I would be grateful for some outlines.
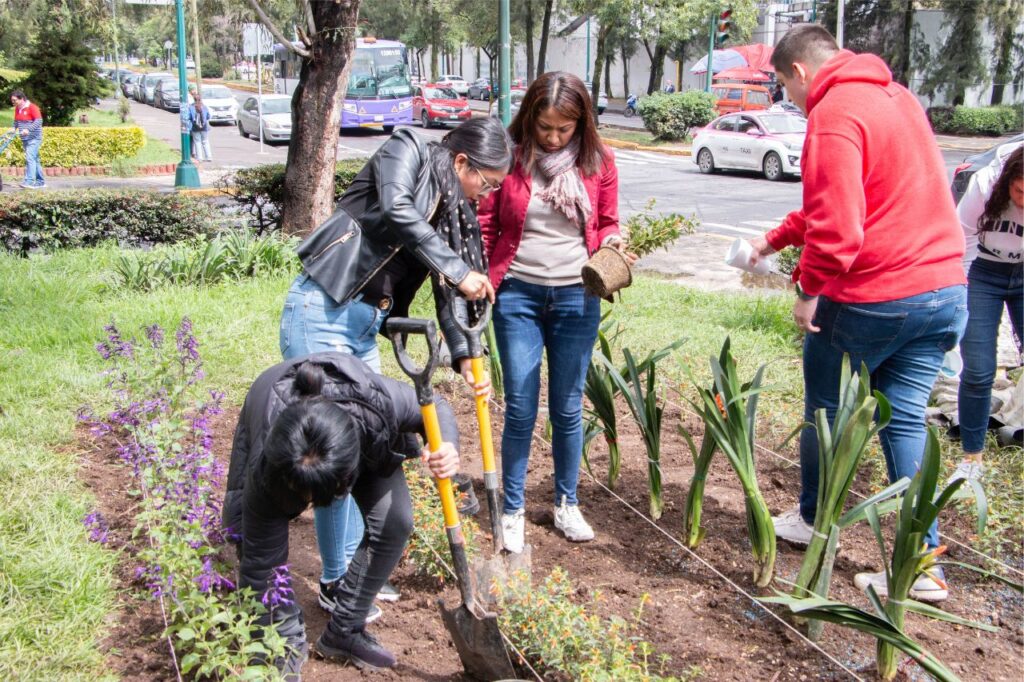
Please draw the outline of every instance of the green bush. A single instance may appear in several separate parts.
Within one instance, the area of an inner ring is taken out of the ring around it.
[[[802,252],[802,248],[794,247],[787,247],[776,254],[776,266],[779,272],[788,276],[792,274],[799,262]]]
[[[949,134],[998,136],[1013,132],[1020,132],[1024,125],[1024,114],[1020,107],[1008,106],[976,107],[958,106],[954,107],[933,107],[928,109],[929,119],[935,132]]]
[[[638,111],[647,129],[657,138],[667,140],[681,140],[687,137],[691,128],[705,125],[715,118],[715,97],[703,91],[691,90],[686,92],[670,94],[660,93],[649,96],[640,101]]]
[[[59,249],[93,246],[108,240],[115,240],[123,246],[137,246],[177,242],[207,233],[211,230],[214,212],[210,204],[201,199],[177,194],[131,190],[70,190],[36,193],[0,194],[0,249],[24,255],[37,248],[48,252]]]
[[[146,134],[141,127],[131,126],[127,127],[44,127],[42,145],[40,149],[40,161],[44,167],[109,166],[115,159],[135,156],[146,145]],[[16,139],[0,157],[0,165],[23,166],[25,162],[20,139]]]
[[[233,198],[250,217],[250,224],[258,235],[278,230],[281,222],[281,210],[283,205],[285,169],[284,164],[266,164],[240,170],[232,176],[226,177],[220,181],[219,186],[221,190]],[[343,194],[365,164],[365,160],[352,159],[342,161],[337,164],[335,172],[335,201]]]

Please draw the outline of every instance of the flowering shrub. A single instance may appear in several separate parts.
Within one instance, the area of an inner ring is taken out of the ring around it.
[[[204,375],[198,344],[189,318],[183,318],[170,344],[157,324],[145,328],[143,341],[125,337],[113,322],[104,328],[108,335],[95,349],[108,364],[107,383],[114,405],[102,418],[86,410],[80,415],[95,435],[114,440],[118,457],[131,471],[134,485],[130,493],[139,500],[132,538],[138,543],[136,578],[160,604],[174,665],[179,672],[206,679],[279,679],[277,669],[264,663],[284,656],[284,642],[272,628],[264,633],[256,621],[271,608],[291,598],[286,567],[279,567],[274,590],[260,600],[250,589],[236,590],[217,554],[225,546],[226,532],[220,525],[220,503],[215,494],[225,472],[213,456],[209,419],[220,412],[221,393],[208,391],[201,402],[193,398]],[[83,520],[93,540],[106,541],[108,531],[101,516],[93,512]]]
[[[448,570],[442,560],[450,563],[451,557],[440,500],[433,481],[430,477],[422,475],[410,465],[406,469],[406,477],[412,502],[415,531],[410,539],[405,556],[412,564],[417,574],[435,577],[443,583],[448,576]],[[476,535],[479,529],[473,520],[464,517],[460,519],[465,539],[466,554],[471,563],[476,552]]]

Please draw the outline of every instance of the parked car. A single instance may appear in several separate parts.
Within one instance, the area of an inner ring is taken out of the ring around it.
[[[141,78],[137,86],[137,100],[143,103],[152,103],[155,92],[156,82],[162,79],[175,77],[171,74],[166,72],[155,72],[146,74]]]
[[[712,85],[711,92],[716,98],[715,111],[720,115],[742,111],[765,110],[771,106],[771,95],[765,86],[740,83],[731,83],[722,85]]]
[[[455,91],[458,95],[467,96],[469,89],[469,85],[461,76],[455,75],[441,75],[439,79],[433,84],[437,87],[448,88]]]
[[[598,98],[597,107],[599,115],[603,114],[606,109],[608,105],[608,100],[606,95],[602,92],[600,92]],[[588,82],[584,82],[584,84],[588,93],[592,93],[592,83]]]
[[[470,84],[467,93],[468,99],[475,99],[485,101],[489,99],[492,90],[492,86],[490,80],[485,78],[478,78]]]
[[[525,90],[510,90],[510,115],[514,118],[519,111],[523,100],[525,96]],[[489,115],[497,117],[499,114],[499,108],[496,101],[492,106]]]
[[[966,191],[971,177],[974,173],[991,163],[998,148],[1006,144],[1017,143],[1024,141],[1024,133],[1011,139],[999,143],[985,151],[965,158],[963,163],[955,167],[951,188],[955,202],[958,203]]]
[[[131,99],[136,99],[135,93],[137,92],[137,86],[138,82],[142,75],[133,73],[126,76],[121,83],[121,89],[124,96]]]
[[[413,109],[413,117],[421,122],[424,128],[429,128],[438,124],[457,124],[470,119],[472,114],[468,100],[458,95],[454,90],[433,84],[414,86]]]
[[[230,125],[236,125],[238,118],[238,102],[227,87],[218,85],[214,86],[204,86],[202,90],[202,100],[210,110],[210,123],[226,123]]]
[[[789,101],[783,101],[772,104],[768,109],[769,112],[779,112],[797,115],[803,117],[804,115],[803,111],[796,105]]]
[[[786,113],[762,112],[743,112],[719,117],[697,133],[692,141],[693,160],[702,173],[709,174],[721,169],[760,170],[768,180],[777,181],[787,175],[800,176],[800,162],[807,126],[807,119]]]
[[[157,82],[154,92],[153,105],[159,108],[170,111],[178,111],[180,106],[180,99],[179,84],[177,79],[163,79]],[[192,101],[191,95],[189,95],[189,102]]]
[[[254,136],[258,137],[262,126],[264,140],[269,142],[286,141],[290,140],[292,124],[291,111],[291,95],[267,94],[262,96],[262,123],[259,108],[260,103],[259,96],[253,96],[246,99],[237,115],[237,128],[242,137]]]

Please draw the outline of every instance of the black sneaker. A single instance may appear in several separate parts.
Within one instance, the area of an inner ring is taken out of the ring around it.
[[[480,505],[472,485],[472,480],[468,474],[460,473],[452,477],[452,481],[456,486],[458,499],[457,508],[458,513],[462,516],[474,516],[480,511]]]
[[[354,631],[345,631],[339,634],[329,626],[316,643],[315,652],[324,659],[351,663],[360,670],[379,671],[396,666],[397,661],[396,656],[386,649],[371,635],[364,630]]]
[[[338,590],[342,579],[338,579],[329,583],[320,582],[320,589],[318,597],[318,602],[321,608],[329,612],[335,611]],[[369,625],[379,619],[383,614],[382,610],[376,604],[372,604],[365,620],[365,624]]]
[[[400,591],[394,585],[387,581],[377,594],[376,599],[380,601],[389,602],[395,602],[399,600],[401,595]]]

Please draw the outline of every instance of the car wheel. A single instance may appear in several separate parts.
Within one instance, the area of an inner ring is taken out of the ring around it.
[[[238,132],[242,138],[247,139],[248,135],[245,130],[241,122],[239,120],[237,123]]]
[[[425,110],[421,115],[421,122],[424,129],[431,128],[431,124],[429,116]]]
[[[389,135],[394,132],[395,126],[393,125],[385,125],[383,126],[382,126],[384,134],[389,134]]]
[[[715,169],[713,156],[709,149],[703,147],[699,152],[697,158],[697,164],[701,173],[706,174],[714,173]]]
[[[771,181],[777,181],[782,179],[784,175],[782,168],[782,164],[781,159],[777,153],[773,152],[769,152],[764,158],[762,167],[765,178]]]

